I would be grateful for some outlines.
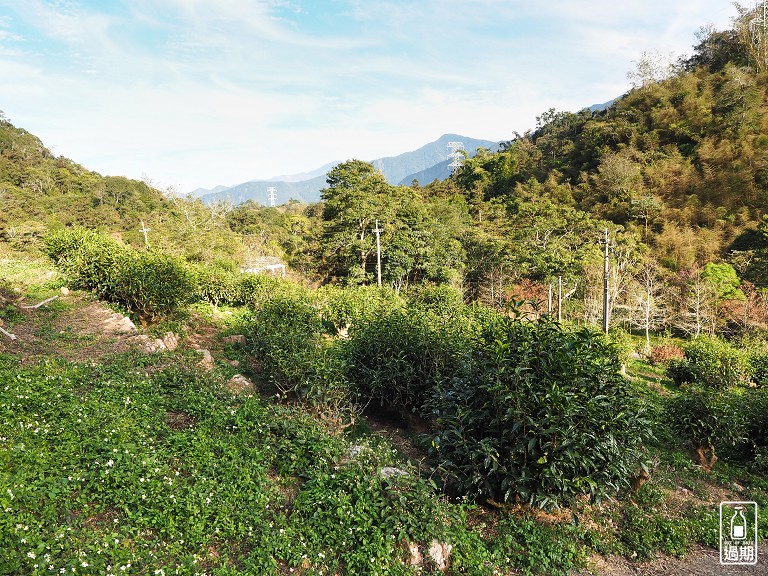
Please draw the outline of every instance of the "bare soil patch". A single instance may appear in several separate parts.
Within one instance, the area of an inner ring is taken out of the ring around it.
[[[0,338],[0,351],[17,355],[24,364],[33,364],[47,357],[51,357],[80,362],[90,361],[99,362],[104,358],[140,348],[141,341],[137,339],[138,333],[123,315],[111,309],[88,294],[77,292],[59,298],[36,309],[18,308],[16,314],[22,316],[8,330],[16,336],[15,340],[6,337]]]
[[[747,566],[721,565],[719,561],[719,552],[713,549],[697,546],[683,559],[665,556],[661,556],[650,562],[633,562],[621,557],[614,556],[606,558],[597,556],[592,559],[592,565],[591,573],[603,576],[740,576],[744,575],[757,576],[768,575],[768,561],[764,554],[760,554],[757,565]],[[591,572],[583,571],[577,576],[586,576]]]

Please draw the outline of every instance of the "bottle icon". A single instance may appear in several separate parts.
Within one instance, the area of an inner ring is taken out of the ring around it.
[[[730,521],[730,535],[732,540],[745,540],[747,536],[747,522],[743,511],[743,507],[737,506],[734,511],[734,513]]]

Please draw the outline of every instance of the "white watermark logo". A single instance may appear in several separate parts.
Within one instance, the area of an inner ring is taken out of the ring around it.
[[[757,546],[758,541],[757,508],[756,502],[752,501],[737,502],[733,501],[725,501],[720,503],[720,563],[724,565],[753,565],[757,564],[758,553]]]

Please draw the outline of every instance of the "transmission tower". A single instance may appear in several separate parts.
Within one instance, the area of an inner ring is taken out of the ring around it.
[[[268,198],[270,202],[270,207],[274,207],[276,206],[277,194],[277,188],[275,187],[269,187],[267,188]]]
[[[768,67],[768,2],[764,1],[757,3],[753,11],[754,17],[749,24],[750,31],[752,42],[752,48],[756,62],[758,71],[765,71]]]
[[[449,167],[452,173],[463,165],[464,155],[464,147],[463,142],[452,141],[447,143],[448,157],[451,161]]]

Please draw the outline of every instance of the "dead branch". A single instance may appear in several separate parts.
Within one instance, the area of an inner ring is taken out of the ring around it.
[[[51,297],[42,301],[35,305],[25,306],[20,305],[19,307],[23,309],[36,309],[58,298],[59,296],[57,295],[52,297]]]
[[[12,340],[16,340],[17,339],[16,335],[13,334],[5,330],[1,327],[0,328],[0,332],[2,333]]]

